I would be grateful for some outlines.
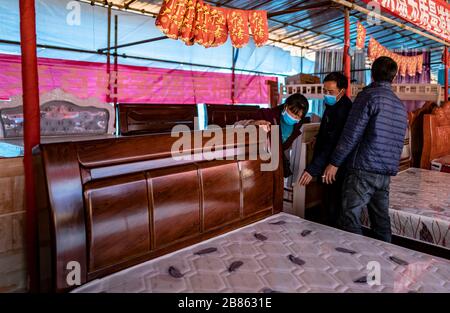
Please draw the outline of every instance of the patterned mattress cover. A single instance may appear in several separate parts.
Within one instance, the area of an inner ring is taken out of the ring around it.
[[[349,233],[318,224],[285,213],[281,213],[250,225],[214,238],[94,281],[73,290],[73,292],[207,292],[213,293],[234,292],[246,293],[275,292],[450,292],[450,261],[361,236]],[[375,269],[367,265],[379,264],[381,284],[368,285],[367,281],[368,273]]]
[[[400,173],[392,179],[390,187],[390,210],[391,226],[393,234],[441,246],[450,249],[450,174],[446,173],[415,168],[411,168]],[[369,226],[368,213],[364,211],[362,219],[364,225]]]

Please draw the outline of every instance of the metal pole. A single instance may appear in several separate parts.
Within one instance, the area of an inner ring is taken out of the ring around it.
[[[114,109],[116,116],[115,120],[115,124],[116,134],[118,134],[118,132],[119,124],[117,123],[118,119],[118,67],[118,57],[117,53],[118,35],[118,17],[119,16],[115,15],[115,39],[114,60]]]
[[[343,60],[344,64],[343,65],[344,75],[347,77],[348,81],[348,87],[346,91],[346,95],[351,98],[351,67],[350,46],[350,11],[347,7],[344,12],[345,14],[345,23],[344,32],[345,30],[344,39],[344,52]]]
[[[106,66],[107,76],[108,81],[107,84],[107,91],[106,102],[110,103],[111,101],[111,96],[110,98],[111,92],[111,69],[110,71],[111,65],[110,55],[111,37],[111,18],[112,8],[109,4],[107,12],[108,16],[107,21],[108,25],[107,26],[107,47],[108,45],[107,54],[107,62]]]
[[[445,86],[444,97],[446,103],[448,100],[449,94],[448,90],[449,86],[449,79],[448,72],[449,68],[448,66],[449,60],[449,56],[448,49],[445,45],[444,48],[444,88]]]
[[[26,238],[27,248],[26,252],[29,289],[32,292],[37,292],[39,284],[38,263],[38,240],[37,213],[35,195],[35,186],[33,170],[32,149],[40,143],[40,113],[39,100],[38,69],[37,60],[36,43],[35,0],[20,0],[20,22],[22,77],[24,124],[24,162],[25,184],[26,220]]]

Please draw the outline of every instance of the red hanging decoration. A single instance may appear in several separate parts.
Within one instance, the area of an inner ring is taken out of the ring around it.
[[[194,25],[196,17],[196,10],[197,0],[188,0],[186,11],[182,25],[181,30],[181,40],[185,42],[186,45],[193,45],[194,43]]]
[[[156,25],[168,37],[174,39],[180,39],[187,45],[192,45],[197,43],[205,47],[214,47],[222,45],[227,41],[229,32],[233,47],[240,48],[244,46],[249,42],[250,35],[249,30],[250,26],[256,46],[261,47],[267,42],[269,37],[267,12],[260,10],[247,11],[243,10],[232,10],[220,8],[205,4],[203,0],[164,0],[161,7],[159,14],[156,20]]]
[[[259,47],[264,45],[268,41],[269,35],[267,16],[267,12],[260,10],[250,11],[249,18],[250,28],[252,32],[255,44]]]
[[[249,34],[248,17],[248,12],[241,10],[230,10],[228,14],[227,21],[228,28],[230,33],[230,37],[232,42],[232,45],[237,48],[241,48],[248,44],[250,36]]]
[[[212,21],[214,36],[214,40],[212,46],[215,47],[222,45],[226,42],[228,38],[227,17],[228,10],[223,8],[221,8],[213,7],[212,11],[211,11],[213,22]]]
[[[358,21],[357,26],[357,31],[356,48],[359,49],[364,49],[365,47],[366,34],[366,30],[364,26]]]
[[[181,30],[187,8],[187,4],[188,0],[164,0],[164,1],[161,7],[160,12],[156,20],[156,25],[166,36],[170,38],[177,39]]]
[[[368,56],[371,61],[373,61],[378,58],[382,56],[386,56],[392,58],[398,64],[399,70],[399,74],[402,76],[411,75],[409,76],[414,76],[418,73],[422,73],[423,67],[423,55],[411,56],[403,56],[393,52],[383,46],[373,38],[371,38],[369,43]]]

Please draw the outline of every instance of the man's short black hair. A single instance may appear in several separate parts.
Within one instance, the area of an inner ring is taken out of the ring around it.
[[[383,56],[376,59],[373,63],[371,71],[374,82],[381,82],[386,81],[392,83],[397,74],[398,70],[398,65],[393,59],[388,57]]]
[[[295,93],[287,98],[285,102],[285,106],[294,114],[298,114],[302,111],[303,111],[303,115],[304,117],[307,113],[309,109],[309,103],[306,97],[303,95],[299,93]]]
[[[337,86],[340,90],[343,89],[347,89],[348,87],[348,78],[343,74],[339,72],[332,72],[325,77],[324,82],[329,82],[333,81],[336,82]]]

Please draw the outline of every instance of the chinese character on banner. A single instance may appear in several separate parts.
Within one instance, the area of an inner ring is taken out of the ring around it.
[[[267,15],[267,11],[256,10],[251,12],[249,18],[250,26],[256,46],[262,46],[267,42],[269,35],[268,28]]]
[[[450,40],[450,31],[448,27],[450,20],[449,14],[450,12],[450,4],[443,0],[362,0],[366,3],[377,2],[383,10],[388,12],[397,17],[399,17],[406,21],[411,23],[418,27],[435,35],[438,37],[448,41]]]
[[[366,34],[366,30],[364,26],[358,21],[357,26],[357,31],[356,48],[359,49],[364,49],[365,47]]]

